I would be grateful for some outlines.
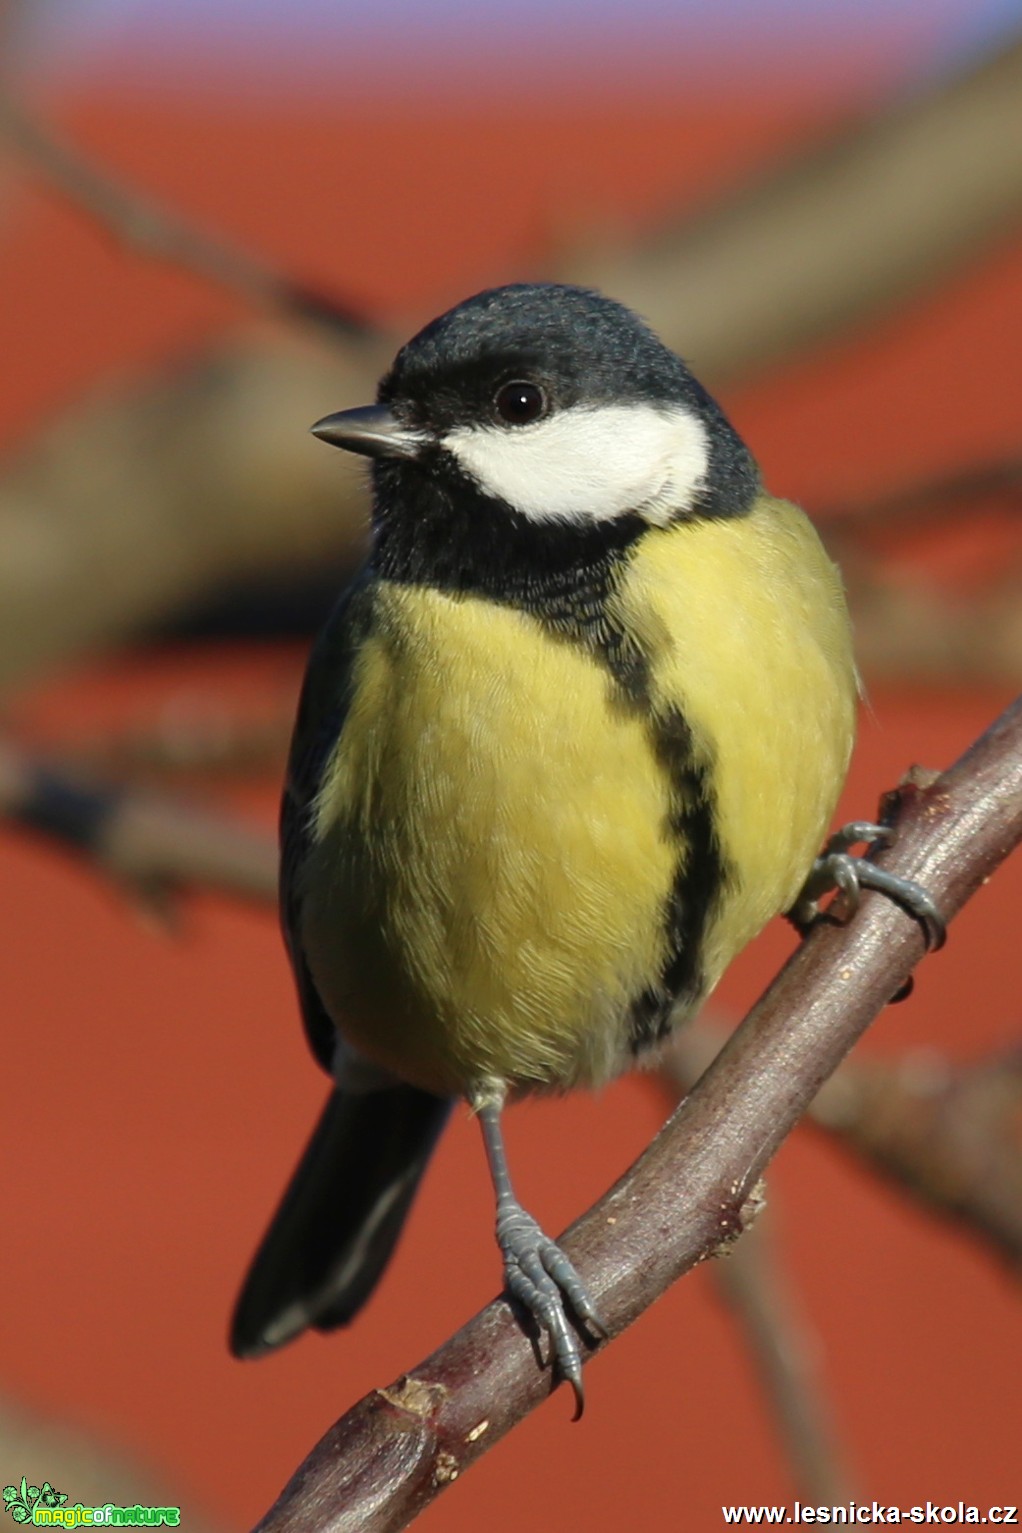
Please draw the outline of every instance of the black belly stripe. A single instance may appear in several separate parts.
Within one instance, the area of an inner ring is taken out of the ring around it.
[[[576,593],[553,604],[533,607],[534,614],[559,636],[585,647],[607,668],[614,685],[614,702],[641,716],[649,730],[652,748],[669,778],[671,799],[666,829],[679,848],[678,866],[663,916],[668,935],[669,957],[658,980],[632,1002],[629,1045],[636,1055],[660,1041],[669,1033],[671,1014],[676,1003],[695,1000],[703,987],[701,948],[706,928],[729,876],[717,831],[712,783],[712,760],[698,755],[690,726],[679,709],[655,711],[650,681],[650,662],[633,636],[608,619],[607,599],[624,560],[609,561],[598,595],[587,591],[588,600],[579,604]]]
[[[712,763],[697,760],[690,728],[678,709],[653,719],[652,727],[655,749],[670,777],[673,801],[669,817],[669,830],[685,853],[678,864],[665,915],[671,953],[659,983],[642,994],[633,1006],[630,1041],[634,1054],[662,1040],[671,1030],[671,1013],[676,1003],[696,1001],[704,984],[700,952],[706,928],[728,881],[728,871],[718,837],[712,789]]]

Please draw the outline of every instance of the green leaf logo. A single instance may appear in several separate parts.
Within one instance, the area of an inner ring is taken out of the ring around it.
[[[3,1488],[2,1495],[3,1505],[16,1523],[23,1524],[33,1521],[33,1510],[36,1504],[53,1510],[67,1502],[67,1494],[57,1490],[46,1480],[42,1486],[28,1485],[27,1478],[23,1475],[19,1486],[10,1485]]]

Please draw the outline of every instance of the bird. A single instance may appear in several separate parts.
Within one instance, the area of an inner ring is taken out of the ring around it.
[[[710,995],[729,963],[775,914],[811,910],[822,887],[858,888],[852,835],[823,846],[853,751],[859,686],[842,578],[802,509],[765,491],[755,459],[726,415],[677,354],[624,304],[591,289],[538,281],[479,292],[430,322],[400,349],[372,404],[330,414],[310,428],[320,440],[371,460],[371,550],[313,648],[301,692],[282,801],[280,895],[283,928],[309,1044],[333,1082],[321,1118],[247,1275],[231,1324],[235,1355],[258,1357],[303,1333],[347,1325],[379,1282],[452,1104],[462,1099],[479,1121],[495,1193],[496,1231],[508,1292],[548,1341],[555,1381],[567,1380],[582,1412],[582,1339],[595,1344],[607,1329],[578,1271],[515,1196],[501,1129],[504,1108],[524,1096],[598,1086],[649,1060]],[[900,897],[897,881],[864,861],[868,882]]]

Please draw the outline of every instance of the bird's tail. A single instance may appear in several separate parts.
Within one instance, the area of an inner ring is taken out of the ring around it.
[[[308,1327],[328,1330],[348,1323],[372,1292],[391,1254],[423,1172],[452,1104],[411,1086],[400,1084],[361,1094],[335,1087],[252,1265],[235,1308],[230,1335],[231,1351],[240,1358],[257,1357],[293,1339]]]

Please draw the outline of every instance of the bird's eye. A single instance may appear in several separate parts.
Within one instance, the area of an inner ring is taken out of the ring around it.
[[[514,381],[505,384],[499,389],[494,398],[494,409],[499,420],[509,425],[518,426],[529,424],[537,420],[546,412],[547,406],[546,396],[541,388],[533,383],[522,381]]]

